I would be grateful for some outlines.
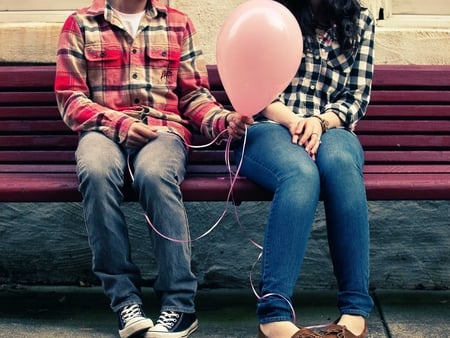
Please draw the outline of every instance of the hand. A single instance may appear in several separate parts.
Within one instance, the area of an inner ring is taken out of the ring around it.
[[[156,138],[158,135],[155,129],[143,123],[135,122],[131,126],[128,131],[127,137],[124,145],[128,148],[140,148],[147,144],[151,140]]]
[[[304,146],[306,152],[310,155],[313,160],[315,160],[315,156],[321,143],[322,129],[319,119],[315,118],[307,118],[305,119],[297,118],[293,120],[289,126],[289,130],[292,136],[292,143]]]
[[[233,112],[226,116],[228,134],[233,138],[238,138],[244,135],[245,133],[246,127],[254,123],[253,117],[249,116],[244,116],[238,113],[234,112]]]

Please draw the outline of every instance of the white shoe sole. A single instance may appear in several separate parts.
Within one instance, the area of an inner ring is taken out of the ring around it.
[[[154,326],[152,320],[147,318],[148,319],[143,319],[139,320],[134,323],[128,325],[123,329],[118,331],[121,338],[127,338],[137,333],[142,332],[149,329]]]
[[[185,330],[181,332],[172,332],[152,331],[147,331],[144,337],[147,338],[186,338],[188,337],[194,332],[198,329],[198,320],[195,320],[188,329]]]

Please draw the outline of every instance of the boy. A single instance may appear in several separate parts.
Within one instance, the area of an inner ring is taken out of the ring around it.
[[[64,23],[58,45],[55,90],[60,112],[65,123],[80,135],[76,153],[77,169],[89,242],[93,255],[92,269],[101,282],[112,309],[118,316],[120,337],[125,338],[144,332],[147,338],[164,337],[188,337],[198,326],[194,304],[197,282],[190,268],[191,249],[188,240],[181,243],[167,240],[152,232],[151,237],[154,252],[158,265],[158,273],[154,288],[161,301],[161,313],[155,325],[143,312],[139,268],[131,261],[130,246],[126,222],[121,207],[123,199],[121,190],[129,166],[133,172],[133,185],[140,203],[152,222],[160,232],[171,238],[189,239],[188,224],[179,185],[183,181],[188,152],[186,147],[191,141],[191,125],[211,138],[226,130],[233,137],[240,137],[252,119],[223,109],[210,94],[205,63],[198,45],[194,26],[186,15],[155,0],[94,0],[91,6],[74,12]]]

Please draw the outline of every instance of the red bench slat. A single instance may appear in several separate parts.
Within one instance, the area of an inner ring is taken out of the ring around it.
[[[20,102],[22,103],[26,103],[26,105],[37,104],[42,105],[55,102],[55,94],[52,92],[0,92],[0,104],[8,103],[12,103],[16,104]]]
[[[64,148],[70,148],[74,149],[76,148],[78,137],[74,134],[72,135],[37,135],[20,135],[0,136],[0,152],[2,148],[12,149],[10,148],[20,149],[53,148],[57,149]]]
[[[444,103],[450,101],[450,92],[442,90],[431,91],[423,90],[417,90],[413,91],[405,90],[379,90],[373,92],[371,96],[371,100],[384,103],[388,102],[393,104],[406,103]]]
[[[358,122],[356,129],[358,133],[362,133],[373,132],[385,134],[395,133],[402,134],[407,133],[405,134],[413,133],[426,134],[446,133],[450,128],[450,120],[446,121],[442,120],[392,120],[362,120]]]
[[[366,149],[379,148],[390,148],[399,150],[403,148],[424,149],[424,148],[428,149],[437,147],[440,151],[444,148],[448,149],[450,142],[450,135],[430,135],[422,136],[424,135],[359,135],[359,139]]]
[[[373,82],[374,90],[378,87],[418,87],[422,88],[427,87],[444,86],[448,86],[450,81],[450,68],[446,65],[435,65],[431,66],[427,65],[380,65],[375,67]]]
[[[450,119],[450,107],[445,105],[406,105],[408,104],[400,105],[396,105],[394,110],[392,106],[379,104],[369,104],[366,114],[364,118],[365,121],[380,118],[387,118],[391,119],[400,118],[422,118],[426,116],[430,118],[428,119],[439,118],[437,119],[444,118]]]
[[[40,133],[45,132],[54,133],[58,133],[63,132],[72,134],[73,133],[62,120],[16,120],[12,121],[2,121],[0,124],[0,133],[20,133],[24,132],[31,133],[35,132]]]
[[[55,105],[50,106],[38,106],[40,107],[33,106],[29,107],[23,106],[18,107],[16,106],[0,106],[0,120],[5,119],[16,119],[19,117],[22,119],[62,119],[58,109]]]

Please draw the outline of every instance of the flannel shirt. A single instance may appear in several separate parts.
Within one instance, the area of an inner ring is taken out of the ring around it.
[[[331,111],[338,115],[345,128],[353,129],[357,121],[364,116],[370,97],[373,72],[374,38],[375,28],[374,21],[367,9],[362,9],[359,21],[358,40],[354,49],[349,55],[342,54],[338,43],[334,38],[334,27],[330,28],[319,41],[316,37],[304,37],[304,54],[298,71],[294,78],[277,100],[281,101],[295,113],[303,117],[321,114]]]
[[[226,128],[226,116],[229,112],[223,109],[210,93],[205,62],[198,44],[196,32],[192,22],[186,15],[172,8],[162,5],[155,0],[148,2],[147,9],[140,23],[136,37],[130,36],[107,0],[94,0],[91,6],[77,11],[67,18],[62,28],[58,43],[55,88],[57,101],[62,118],[71,129],[78,132],[89,131],[99,131],[118,143],[124,142],[131,124],[137,122],[144,122],[162,131],[172,132],[180,136],[187,144],[191,144],[192,130],[197,130],[209,137],[214,137]]]

